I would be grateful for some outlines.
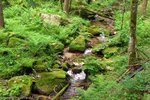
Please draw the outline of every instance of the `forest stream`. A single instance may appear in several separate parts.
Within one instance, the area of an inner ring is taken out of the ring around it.
[[[60,97],[56,97],[62,100],[64,100],[75,97],[78,97],[78,93],[76,89],[77,88],[87,89],[91,83],[90,80],[87,80],[87,76],[85,71],[82,70],[81,66],[85,64],[82,62],[75,62],[79,59],[87,55],[93,55],[92,51],[92,47],[97,44],[102,43],[103,43],[107,42],[107,38],[102,32],[101,34],[99,33],[94,32],[92,38],[88,40],[88,48],[85,49],[84,52],[79,52],[69,51],[69,49],[67,46],[64,50],[62,58],[61,56],[60,58],[61,63],[66,62],[73,66],[67,71],[68,77],[67,81],[68,79],[69,84],[63,92],[61,96]],[[114,35],[115,33],[113,26],[113,20],[110,18],[109,20],[109,16],[113,16],[112,15],[111,11],[109,14],[108,13],[106,14],[109,15],[108,18],[102,17],[98,15],[95,13],[94,12],[91,20],[91,15],[89,19],[91,23],[91,26],[88,27],[93,27],[93,26],[97,28],[102,28],[106,30],[110,31],[111,35]],[[100,53],[96,53],[97,57],[100,58],[104,56]],[[38,95],[44,98],[48,98],[49,97]],[[37,98],[37,95],[34,94],[33,96],[35,95]],[[107,12],[107,8],[106,7],[106,12]],[[102,10],[105,11],[105,9]]]
[[[146,9],[150,10],[150,1],[148,4],[148,0],[140,0],[139,3],[134,0],[0,0],[0,100],[120,100],[150,100],[150,83],[149,78],[150,60],[150,27],[150,15]]]

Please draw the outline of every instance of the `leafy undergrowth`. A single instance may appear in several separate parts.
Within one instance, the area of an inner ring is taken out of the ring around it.
[[[55,5],[55,3],[48,2],[44,4],[35,8],[30,7],[28,8],[19,5],[15,5],[5,8],[4,11],[5,23],[5,27],[4,29],[0,31],[0,42],[1,40],[0,49],[0,66],[1,64],[0,72],[0,76],[3,77],[10,77],[15,75],[26,74],[33,72],[33,70],[40,69],[39,66],[42,65],[41,71],[45,71],[49,70],[56,59],[58,54],[62,52],[64,47],[64,45],[68,44],[72,40],[79,34],[76,32],[80,26],[85,25],[89,25],[89,22],[84,20],[81,18],[77,16],[71,16],[67,19],[70,21],[69,24],[59,26],[55,25],[49,25],[51,24],[45,25],[38,14],[43,13],[54,13],[63,16],[67,18],[67,17],[60,9],[59,11],[59,7]],[[54,6],[52,10],[48,8],[51,7]],[[33,68],[36,67],[38,68]],[[26,69],[28,70],[23,70]]]
[[[85,37],[85,41],[82,42],[85,43],[85,47],[87,47],[85,42],[91,37],[91,33],[87,30],[90,25],[90,21],[82,18],[72,12],[69,16],[64,13],[61,9],[60,4],[56,1],[52,0],[48,1],[36,0],[38,2],[32,2],[32,0],[26,0],[29,2],[25,2],[22,0],[16,2],[11,0],[7,0],[10,2],[9,6],[6,6],[4,10],[5,26],[4,30],[0,30],[0,78],[10,78],[14,76],[22,75],[27,74],[34,74],[40,72],[46,72],[51,71],[52,67],[56,64],[59,56],[68,45],[79,36]],[[93,56],[88,56],[84,57],[83,61],[85,64],[81,67],[90,74],[88,78],[93,82],[87,90],[78,89],[80,95],[78,99],[85,100],[97,100],[101,99],[104,100],[108,99],[113,100],[119,99],[132,100],[139,99],[137,98],[143,99],[146,92],[148,88],[150,80],[149,79],[150,63],[145,63],[141,64],[146,68],[144,70],[136,74],[134,78],[125,77],[125,79],[119,83],[116,82],[117,78],[127,69],[127,50],[128,42],[129,20],[129,11],[125,12],[124,20],[124,24],[122,29],[120,29],[121,24],[122,12],[118,11],[113,11],[114,15],[113,15],[115,22],[115,29],[117,30],[115,35],[111,36],[108,35],[108,39],[107,43],[103,44],[98,44],[95,51],[103,53],[103,58],[99,59],[98,57]],[[150,29],[150,16],[148,13],[144,20],[139,14],[137,26],[137,53],[138,63],[149,59],[150,55],[150,33],[149,35]],[[100,2],[98,0],[94,3],[88,5],[84,0],[77,3],[74,0],[72,6],[75,7],[80,4],[85,6],[89,9],[96,10],[102,9],[103,7],[112,5],[115,0],[108,0]],[[56,25],[44,23],[40,15],[43,13],[47,13],[50,14],[59,15],[63,21],[60,25]],[[19,86],[15,86],[11,89],[6,89],[1,86],[5,84],[0,82],[0,91],[0,96],[18,96],[20,91],[21,91]],[[148,11],[150,7],[148,4]]]
[[[110,63],[106,63],[105,65],[114,67],[114,70],[106,72],[107,73],[102,74],[98,74],[94,76],[89,76],[89,77],[92,81],[93,82],[87,90],[77,89],[81,95],[80,99],[83,100],[100,100],[98,99],[105,100],[117,100],[118,98],[122,100],[135,100],[139,99],[144,100],[148,100],[149,96],[148,98],[149,92],[148,94],[150,84],[149,86],[150,78],[149,80],[150,74],[149,75],[150,68],[150,62],[142,63],[150,59],[150,55],[149,51],[150,45],[149,46],[150,37],[149,30],[150,32],[149,23],[150,18],[149,14],[149,12],[144,20],[142,16],[138,15],[137,24],[137,57],[138,61],[137,62],[138,64],[142,64],[143,67],[144,65],[144,70],[136,73],[135,77],[131,78],[127,75],[123,79],[119,84],[117,81],[118,79],[127,68],[127,53],[128,40],[129,24],[130,12],[126,11],[124,15],[124,22],[122,30],[121,28],[121,24],[122,24],[121,20],[122,16],[122,12],[118,11],[115,11],[114,14],[115,22],[115,26],[117,30],[117,34],[110,38],[109,41],[109,46],[117,46],[121,48],[121,53],[120,51],[119,55],[115,55],[106,60]],[[106,62],[104,59],[102,62]],[[147,8],[148,10],[150,6],[148,5],[149,7]]]

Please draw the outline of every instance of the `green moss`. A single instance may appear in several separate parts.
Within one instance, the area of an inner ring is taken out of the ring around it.
[[[1,33],[0,31],[0,42],[2,43],[6,43],[7,39],[8,39],[8,35],[10,34],[6,33]]]
[[[14,55],[13,50],[10,48],[6,48],[0,47],[0,55],[4,56],[5,54],[5,56],[8,55]]]
[[[8,82],[8,87],[11,88],[17,85],[20,86],[21,90],[21,96],[29,96],[31,91],[32,79],[30,76],[24,75],[22,76],[16,76],[11,78]]]
[[[150,100],[150,94],[146,93],[144,93],[143,100]]]
[[[103,59],[100,63],[102,67],[103,65],[103,68],[106,68],[106,66],[111,66],[113,62],[113,60],[111,59]]]
[[[27,42],[26,41],[15,37],[11,37],[9,40],[8,46],[11,47],[17,47],[19,45],[23,46],[27,45]]]
[[[53,67],[53,69],[59,69],[60,65],[59,64],[55,64]]]
[[[17,61],[19,61],[21,65],[21,66],[30,67],[31,68],[32,67],[35,60],[31,58],[23,58]]]
[[[47,71],[48,67],[46,65],[42,64],[40,65],[38,65],[34,66],[34,70],[37,72]]]
[[[54,52],[62,52],[64,48],[64,44],[60,43],[62,42],[57,41],[52,43],[49,45],[53,48],[51,49],[54,49]]]
[[[98,44],[94,45],[94,47],[92,49],[93,54],[94,53],[99,52],[105,49],[107,46],[106,44]]]
[[[53,58],[49,56],[42,56],[44,57],[40,57],[34,61],[33,65],[33,69],[37,72],[47,71],[51,66],[54,62],[54,58]]]
[[[41,73],[40,76],[41,76],[40,79],[37,80],[35,86],[35,90],[41,93],[42,94],[48,94],[52,92],[53,92],[53,90],[56,86],[63,85],[66,83],[66,78],[65,80],[66,76],[66,72],[65,72],[61,70],[60,71],[46,72]]]
[[[118,48],[116,47],[110,47],[105,49],[101,52],[104,54],[104,57],[108,58],[112,56],[113,55],[117,54],[118,52]]]
[[[80,36],[82,35],[78,36],[75,40],[73,40],[69,46],[70,50],[75,51],[84,51],[86,49],[86,45],[84,36]]]
[[[65,62],[61,65],[64,70],[68,70],[69,68],[69,64],[66,62]]]

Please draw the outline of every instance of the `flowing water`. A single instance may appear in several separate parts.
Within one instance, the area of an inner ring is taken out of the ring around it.
[[[70,77],[70,85],[62,96],[61,98],[64,99],[68,99],[73,97],[77,97],[78,95],[77,90],[76,92],[76,87],[79,87],[79,83],[80,84],[86,79],[86,75],[84,71],[82,71],[78,73],[73,73],[72,69],[68,70],[67,72]]]

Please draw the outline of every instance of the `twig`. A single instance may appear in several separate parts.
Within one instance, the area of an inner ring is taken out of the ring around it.
[[[143,63],[150,62],[150,60],[148,60],[141,63],[142,64],[137,64],[129,65],[129,68],[121,75],[117,81],[119,83],[122,78],[129,72],[133,69],[134,69],[134,67],[142,65]]]
[[[69,86],[69,82],[65,87],[60,90],[52,99],[52,100],[56,100],[68,87]]]

